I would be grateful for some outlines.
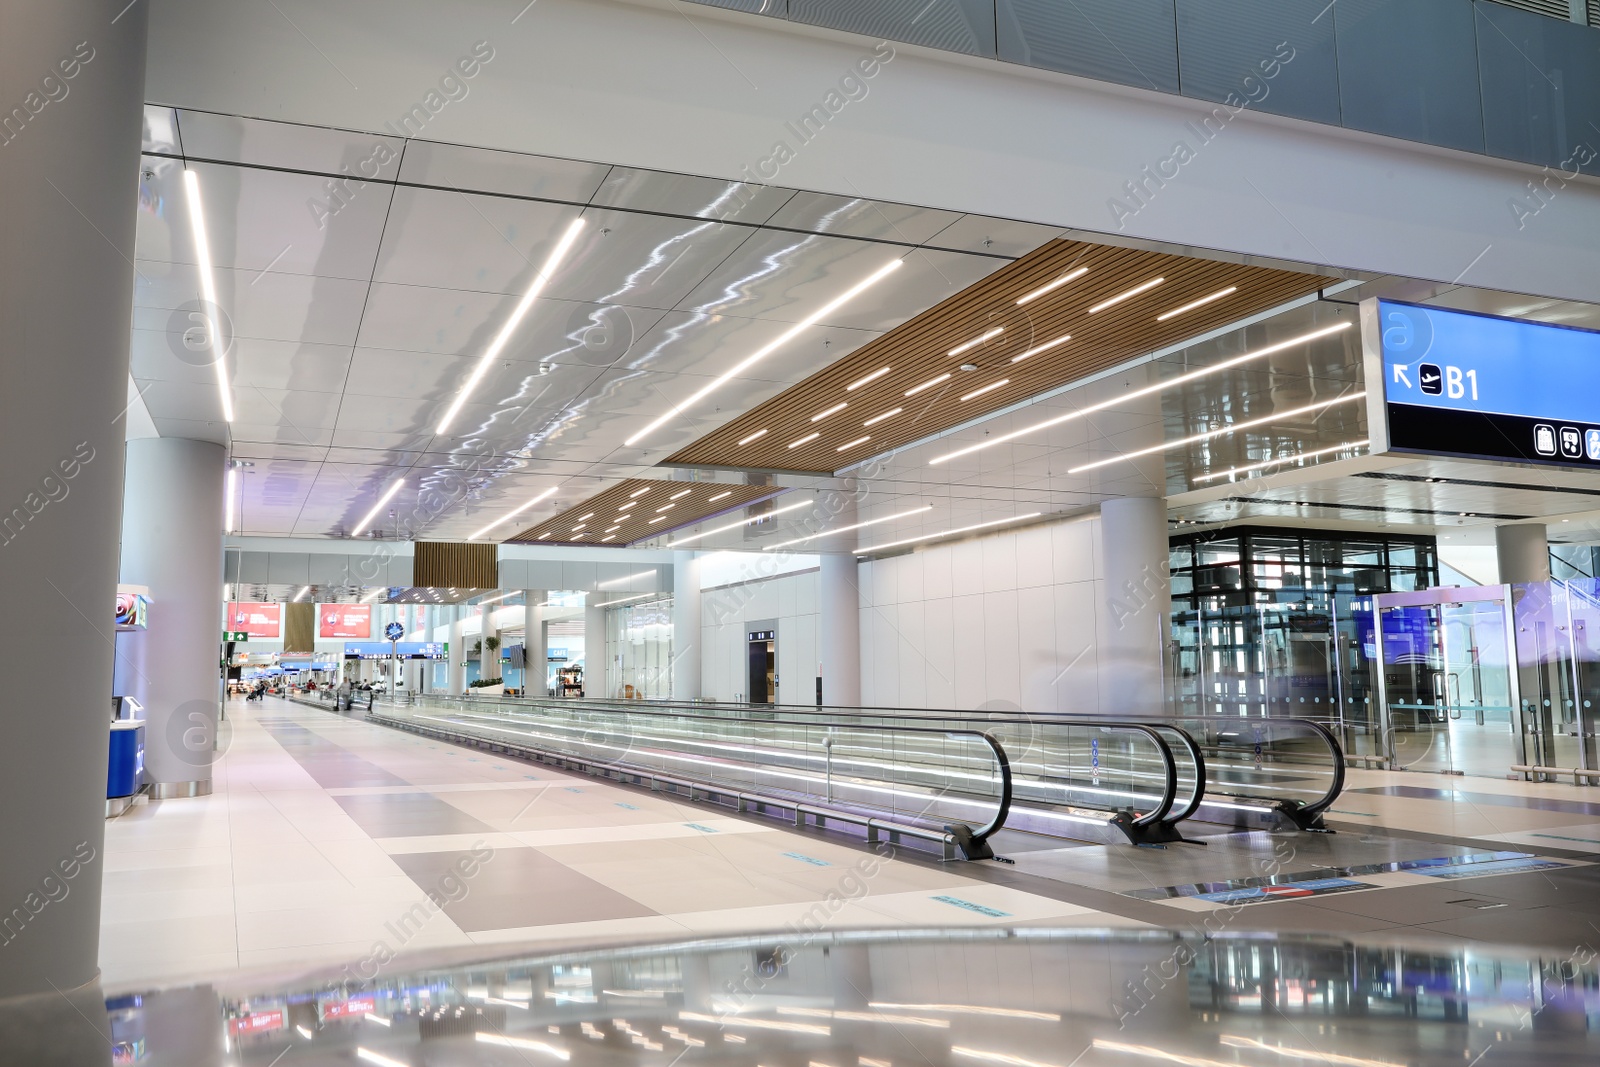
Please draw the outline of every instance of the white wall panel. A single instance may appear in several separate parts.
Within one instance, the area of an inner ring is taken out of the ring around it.
[[[756,620],[777,620],[779,697],[784,703],[814,703],[820,617],[816,611],[818,572],[813,570],[797,573],[786,573],[770,579],[704,590],[702,602],[702,690],[707,699],[730,701],[747,696],[747,623]]]

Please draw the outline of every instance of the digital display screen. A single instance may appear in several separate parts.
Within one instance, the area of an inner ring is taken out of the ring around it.
[[[1382,411],[1371,412],[1377,449],[1377,429],[1386,426],[1388,451],[1489,458],[1600,469],[1600,332],[1377,299],[1362,306],[1369,375],[1381,374]]]
[[[361,604],[324,604],[319,606],[319,638],[349,638],[365,640],[372,637],[371,605]]]
[[[229,602],[226,608],[227,614],[224,627],[227,631],[244,632],[252,637],[277,638],[281,636],[281,625],[282,605],[278,603],[255,603]]]
[[[389,643],[361,643],[347,642],[345,646],[344,658],[387,659],[393,655],[397,658],[442,659],[448,655],[448,643],[396,642],[393,646],[393,653]]]
[[[149,599],[144,594],[129,592],[118,592],[116,596],[115,629],[119,631],[129,631],[142,630],[147,628]]]

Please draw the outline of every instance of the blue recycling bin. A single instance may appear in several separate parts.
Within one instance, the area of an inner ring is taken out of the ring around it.
[[[144,722],[140,720],[124,720],[111,722],[107,792],[107,799],[127,797],[134,795],[140,787],[144,765]]]

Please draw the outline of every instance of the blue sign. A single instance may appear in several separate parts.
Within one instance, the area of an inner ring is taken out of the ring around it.
[[[399,658],[428,659],[441,659],[446,657],[447,644],[442,643],[398,642],[393,645],[393,655]],[[366,643],[346,642],[344,654],[345,658],[373,659],[388,659],[391,655],[391,646],[387,643]]]
[[[1375,452],[1384,443],[1390,451],[1499,458],[1574,466],[1600,465],[1600,331],[1379,300],[1363,306],[1369,375],[1381,375],[1382,420],[1373,418]],[[1387,442],[1376,436],[1386,424]]]

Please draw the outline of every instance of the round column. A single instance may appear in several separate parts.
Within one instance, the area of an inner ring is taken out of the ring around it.
[[[1170,564],[1166,501],[1160,497],[1110,499],[1101,504],[1101,569],[1103,593],[1102,614],[1099,624],[1101,643],[1098,667],[1102,714],[1157,715],[1165,712],[1164,687],[1166,648],[1170,609]]]
[[[606,608],[592,606],[605,598],[599,593],[588,593],[585,600],[584,621],[585,650],[584,657],[583,689],[586,697],[605,697],[609,695],[607,673]]]
[[[463,695],[465,691],[465,665],[466,651],[463,636],[463,622],[461,618],[461,609],[459,605],[453,605],[448,642],[448,695]]]
[[[219,652],[222,623],[223,516],[226,455],[221,444],[174,438],[146,438],[127,443],[121,568],[124,581],[150,587],[149,627],[139,640],[143,646],[146,735],[146,771],[153,799],[210,794],[219,702]]]
[[[825,554],[820,557],[820,587],[819,591],[820,633],[819,637],[823,704],[838,707],[859,707],[861,695],[860,626],[860,603],[857,559],[850,555]]]
[[[0,1020],[0,1046],[22,1062],[57,1062],[38,1050],[40,1036],[63,1049],[91,1030],[56,990],[72,991],[96,979],[113,647],[111,613],[116,588],[136,205],[148,4],[136,5],[114,23],[105,4],[60,0],[46,4],[6,4],[0,43],[0,95],[10,121],[0,132],[0,180],[12,205],[0,250],[0,324],[4,324],[4,385],[0,392],[0,557],[13,610],[0,614],[0,647],[35,674],[10,686],[0,700],[5,736],[0,751],[0,908],[24,907],[26,919],[0,931],[0,998],[38,994],[65,1020],[54,1029],[14,1031]]]
[[[687,701],[700,700],[702,695],[702,608],[700,563],[698,554],[691,551],[675,551],[674,556],[673,581],[674,585],[672,667],[672,696],[674,700]]]
[[[1495,529],[1495,544],[1500,583],[1523,583],[1546,582],[1550,580],[1550,560],[1546,525],[1541,522],[1500,526]]]
[[[494,619],[494,612],[499,602],[495,604],[486,604],[481,607],[480,638],[480,679],[487,679],[495,677],[502,677],[500,665],[498,648],[491,652],[488,646],[488,638],[493,637],[499,639],[499,631]]]
[[[548,668],[548,654],[542,605],[546,602],[547,594],[542,590],[523,590],[525,605],[524,645],[525,651],[524,688],[526,695],[538,697],[547,695],[546,677]]]

